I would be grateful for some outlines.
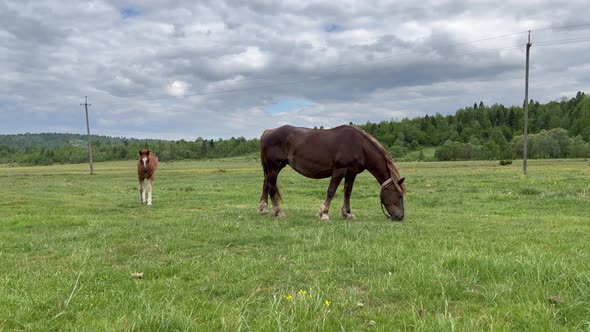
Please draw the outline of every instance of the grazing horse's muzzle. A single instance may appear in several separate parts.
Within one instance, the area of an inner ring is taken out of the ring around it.
[[[391,216],[391,220],[396,221],[403,221],[404,215],[402,214],[394,214]]]
[[[404,216],[403,212],[395,212],[391,214],[387,212],[385,208],[384,209],[384,204],[382,200],[381,205],[382,211],[385,216],[393,221],[403,221],[404,217]]]

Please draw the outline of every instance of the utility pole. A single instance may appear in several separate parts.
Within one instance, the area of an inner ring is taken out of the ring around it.
[[[89,155],[90,171],[91,176],[93,173],[93,162],[92,153],[91,140],[89,127],[88,110],[88,106],[91,106],[91,104],[88,104],[88,99],[86,95],[85,98],[85,103],[81,103],[80,105],[85,106],[86,121],[87,131],[88,151]]]
[[[528,32],[528,41],[526,45],[526,60],[525,83],[525,89],[524,112],[524,134],[523,157],[523,172],[525,176],[527,173],[527,165],[528,143],[528,107],[529,101],[528,97],[529,75],[529,59],[531,43],[530,40],[530,29]]]

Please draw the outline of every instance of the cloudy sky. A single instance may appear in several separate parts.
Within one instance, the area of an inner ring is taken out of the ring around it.
[[[545,1],[398,1],[216,0],[137,1],[99,0],[94,1],[2,0],[0,4],[0,134],[50,132],[85,133],[84,96],[89,96],[91,134],[144,138],[178,139],[246,137],[258,137],[263,130],[285,124],[329,127],[349,122],[362,123],[439,113],[452,115],[457,109],[482,101],[487,104],[521,105],[524,97],[524,81],[526,30],[532,30],[530,98],[544,102],[564,97],[573,97],[577,91],[590,91],[590,20],[586,14],[588,0],[563,2]]]

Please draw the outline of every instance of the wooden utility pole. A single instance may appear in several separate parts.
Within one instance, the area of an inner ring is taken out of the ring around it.
[[[79,104],[85,106],[86,121],[87,131],[88,151],[89,155],[90,170],[90,174],[93,174],[93,162],[92,153],[91,140],[89,126],[88,110],[88,106],[91,106],[91,104],[88,104],[88,99],[86,95],[85,98],[85,103],[83,103]]]
[[[524,134],[523,157],[523,172],[525,176],[527,173],[527,166],[528,144],[528,107],[529,101],[528,97],[529,75],[529,59],[531,43],[530,40],[530,29],[528,35],[528,41],[526,45],[526,59],[525,82],[525,89],[524,112]]]

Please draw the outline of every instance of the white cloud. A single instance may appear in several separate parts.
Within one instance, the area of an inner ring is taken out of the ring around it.
[[[187,82],[181,81],[176,80],[169,84],[167,88],[169,94],[175,96],[183,96],[187,91],[190,85]]]
[[[220,66],[229,72],[234,72],[253,71],[263,69],[269,60],[269,56],[263,52],[257,47],[247,47],[244,51],[237,54],[224,55],[220,58],[219,63]]]
[[[173,3],[100,0],[73,3],[67,6],[56,0],[21,1],[5,0],[0,7],[0,133],[62,131],[84,133],[85,124],[79,104],[87,94],[91,104],[92,133],[100,134],[177,139],[212,138],[237,136],[258,137],[263,129],[284,124],[327,127],[349,122],[362,123],[437,113],[448,114],[479,101],[518,105],[523,98],[525,30],[580,24],[579,8],[585,5],[584,0],[561,3],[538,1],[535,6],[522,2],[479,1],[470,3],[453,1],[394,2],[349,0],[338,3],[327,1],[198,1],[180,0]],[[590,41],[566,45],[541,45],[548,41],[587,37],[590,25],[575,28],[533,31],[531,67],[531,98],[545,102],[590,87],[589,65]],[[271,102],[279,99],[307,100],[312,105],[272,116],[263,110]],[[147,129],[146,125],[155,121],[161,125]]]

